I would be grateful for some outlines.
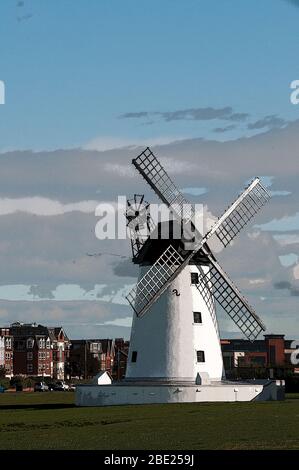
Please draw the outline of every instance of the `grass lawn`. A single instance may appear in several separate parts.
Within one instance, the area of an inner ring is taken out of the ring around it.
[[[74,394],[70,392],[52,392],[47,393],[10,393],[0,394],[0,449],[131,449],[184,450],[201,449],[299,449],[299,395],[289,395],[284,402],[187,404],[125,406],[94,408],[78,408],[74,406]]]

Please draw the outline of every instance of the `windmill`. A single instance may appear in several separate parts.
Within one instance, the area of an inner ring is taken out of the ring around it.
[[[153,233],[161,228],[161,223],[155,227],[150,216],[150,207],[142,195],[135,195],[133,201],[129,200],[126,214],[132,240],[133,262],[140,266],[139,280],[126,297],[134,311],[126,381],[157,381],[161,383],[207,383],[224,380],[223,366],[215,304],[218,303],[246,337],[253,341],[265,328],[264,324],[217,261],[208,244],[215,236],[226,248],[240,231],[266,203],[270,196],[258,178],[254,179],[228,208],[207,233],[202,235],[194,224],[194,209],[184,197],[150,149],[146,148],[138,157],[132,160],[134,166],[160,199],[170,208],[175,218],[172,223],[169,238],[165,240],[156,236],[140,237],[140,226],[146,224],[149,231]],[[186,249],[186,238],[176,239],[172,236],[175,225],[179,225],[193,242],[192,249]]]
[[[139,266],[139,280],[133,289],[128,293],[127,298],[134,311],[126,373],[124,380],[102,385],[96,381],[90,384],[76,386],[76,406],[105,406],[129,404],[227,401],[284,400],[284,381],[264,380],[233,382],[225,379],[216,312],[216,302],[220,305],[245,336],[252,341],[265,329],[264,324],[219,264],[209,246],[215,236],[225,248],[269,199],[269,195],[258,178],[254,179],[242,193],[204,235],[196,220],[197,209],[188,203],[150,149],[146,148],[132,163],[161,200],[169,207],[174,218],[168,221],[154,221],[151,216],[151,207],[142,195],[135,194],[127,203],[127,226],[131,236],[133,262]]]

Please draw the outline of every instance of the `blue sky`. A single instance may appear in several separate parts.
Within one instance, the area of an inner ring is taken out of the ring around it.
[[[116,201],[118,195],[144,194],[150,203],[154,196],[130,168],[131,160],[149,144],[189,200],[204,204],[208,215],[215,219],[254,176],[259,175],[273,196],[270,202],[230,247],[219,254],[220,262],[265,321],[269,332],[285,333],[291,337],[298,328],[299,264],[298,160],[299,107],[290,103],[291,81],[299,79],[298,47],[299,41],[299,0],[0,0],[0,80],[6,83],[6,103],[0,106],[0,325],[18,321],[67,325],[70,337],[107,336],[129,336],[132,312],[124,300],[124,293],[136,283],[137,271],[130,260],[130,243],[126,240],[98,241],[93,230],[97,221],[93,210],[99,202]],[[220,326],[223,335],[237,334],[232,325],[224,321]],[[86,253],[99,253],[98,257],[89,257]]]
[[[0,38],[0,79],[6,83],[6,105],[0,107],[0,133],[1,149],[30,149],[67,148],[81,146],[97,138],[101,141],[139,141],[143,139],[166,139],[196,137],[224,139],[255,134],[255,130],[248,131],[241,125],[224,133],[215,133],[212,129],[227,126],[228,122],[184,120],[166,122],[158,117],[154,119],[118,119],[120,115],[130,112],[164,112],[183,109],[211,107],[215,108],[232,107],[234,112],[250,114],[249,121],[255,121],[267,115],[277,115],[286,120],[298,119],[299,109],[289,103],[289,83],[298,77],[299,8],[287,0],[187,0],[139,1],[105,0],[26,0],[22,1],[2,0],[0,8],[1,19]]]

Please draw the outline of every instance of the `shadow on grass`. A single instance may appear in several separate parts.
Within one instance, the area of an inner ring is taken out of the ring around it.
[[[61,409],[70,408],[74,408],[77,406],[74,404],[60,404],[54,403],[52,404],[8,404],[0,405],[0,411],[3,410],[26,410],[26,409],[30,410],[34,409],[37,410],[50,410]]]

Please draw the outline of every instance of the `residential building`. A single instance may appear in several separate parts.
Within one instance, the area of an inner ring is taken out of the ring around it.
[[[271,369],[277,371],[279,368],[281,371],[286,369],[291,370],[295,373],[299,371],[290,361],[290,356],[295,347],[292,349],[292,340],[285,340],[284,335],[280,334],[273,334],[269,335],[264,335],[264,339],[252,341],[241,339],[222,339],[221,343],[224,365],[227,374],[229,375],[241,369],[250,368],[252,369],[257,368]]]
[[[0,336],[0,368],[5,368],[5,340],[4,336]]]
[[[97,373],[101,371],[107,371],[112,375],[113,364],[115,351],[114,344],[114,340],[110,339],[83,339],[79,340],[72,340],[70,351],[70,357],[69,361],[70,363],[71,377],[88,378],[92,377]]]
[[[114,346],[115,352],[113,367],[112,373],[115,380],[120,380],[124,378],[125,376],[128,356],[129,346],[129,341],[125,341],[123,338],[116,338],[114,342]]]
[[[67,366],[69,362],[70,348],[70,342],[64,331],[63,327],[57,327],[55,328],[48,328],[50,338],[52,346],[52,350],[53,370],[52,377],[59,380],[63,380],[67,378],[68,372],[66,369],[66,364]]]
[[[12,324],[9,328],[1,329],[1,333],[5,332],[5,336],[3,335],[5,342],[5,361],[6,375],[9,376],[15,375],[30,376],[49,377],[61,380],[65,378],[65,365],[68,360],[70,343],[62,327],[54,328],[49,328],[45,326],[34,323],[30,324],[25,324],[17,322]]]
[[[13,376],[13,338],[10,333],[9,328],[0,328],[0,366],[4,367],[5,369],[6,376],[10,378],[11,377]]]

